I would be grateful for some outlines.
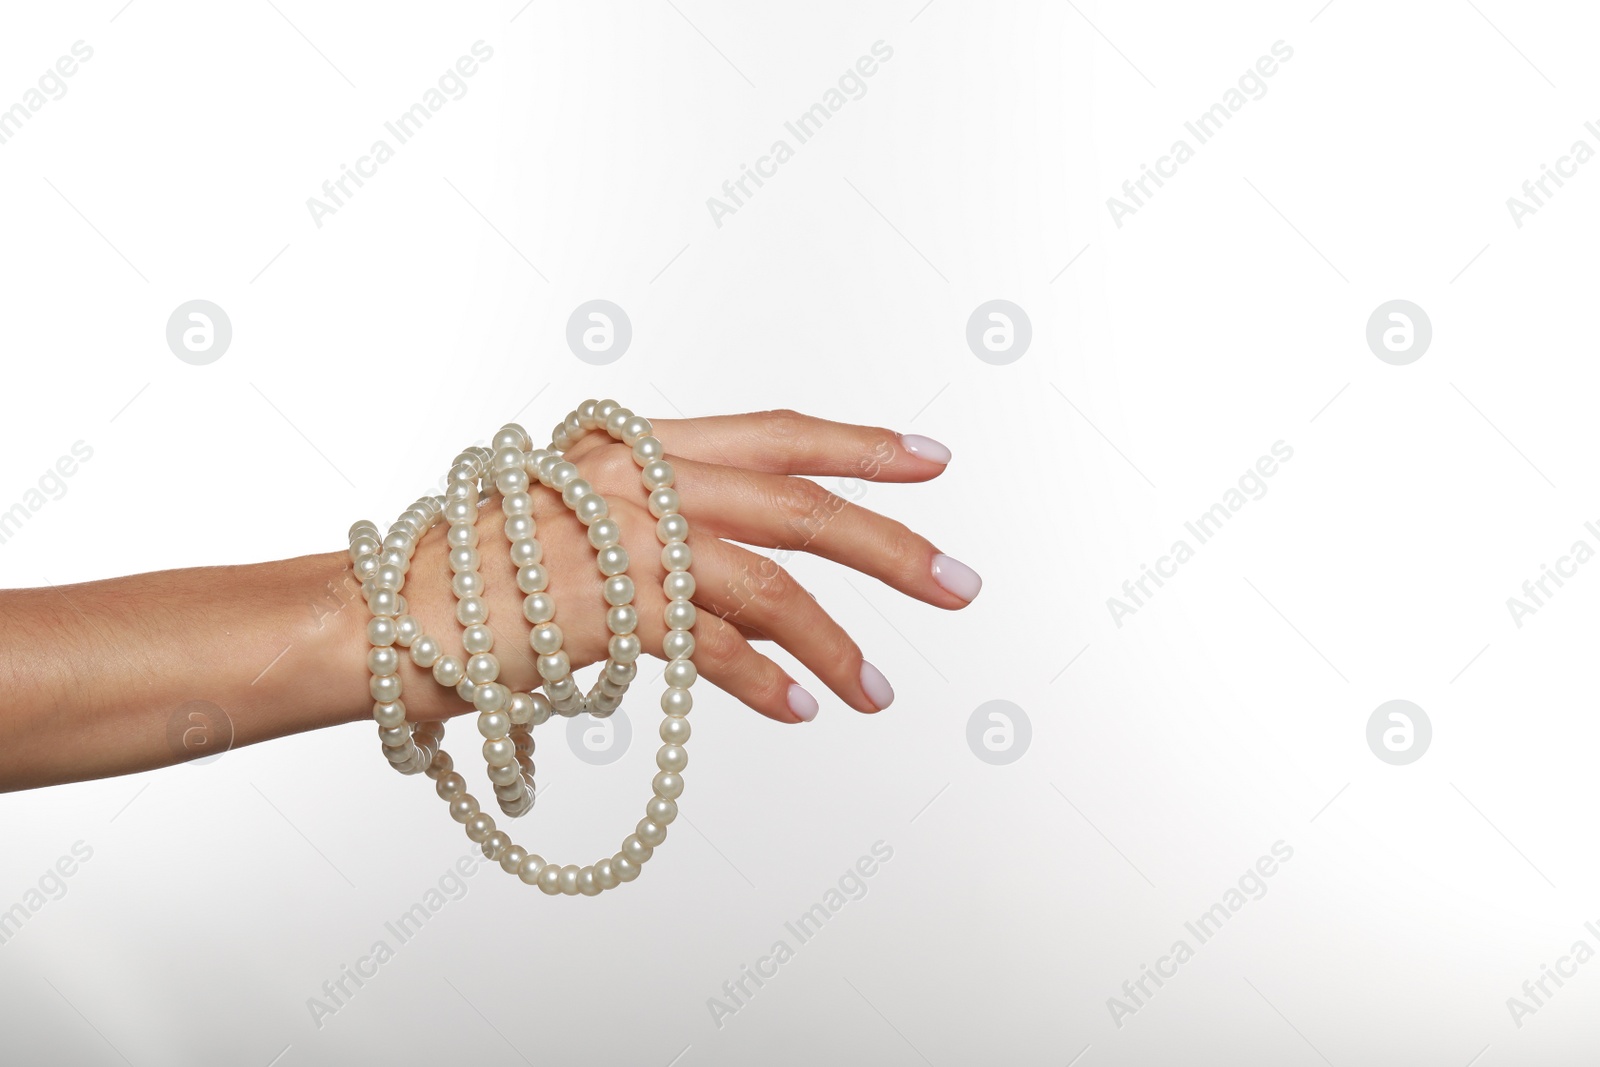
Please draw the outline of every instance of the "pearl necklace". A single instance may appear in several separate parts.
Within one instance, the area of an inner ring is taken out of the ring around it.
[[[453,463],[444,496],[424,496],[401,515],[381,542],[375,525],[363,519],[350,529],[350,553],[373,617],[368,623],[370,691],[383,751],[390,763],[404,775],[425,772],[465,833],[505,870],[550,895],[594,895],[636,878],[677,815],[692,701],[695,608],[687,521],[680,513],[673,471],[649,422],[611,400],[587,400],[556,428],[550,448],[526,452],[528,438],[519,426],[506,425],[494,437],[494,449],[468,448]],[[636,675],[640,646],[628,559],[607,503],[563,456],[582,435],[599,428],[631,447],[647,493],[665,568],[666,622],[662,744],[644,817],[614,855],[583,867],[550,863],[515,844],[478,805],[442,745],[443,722],[408,722],[395,646],[408,649],[413,661],[478,708],[485,760],[503,813],[515,819],[533,806],[532,727],[553,714],[609,716]],[[558,492],[586,527],[603,576],[610,638],[606,663],[589,695],[579,698],[546,584],[528,490],[531,476]],[[499,681],[477,552],[476,512],[492,494],[482,480],[488,470],[503,501],[525,616],[536,627],[530,636],[545,693],[513,693]],[[449,522],[450,563],[467,661],[443,652],[407,612],[402,590],[418,541],[442,517]]]

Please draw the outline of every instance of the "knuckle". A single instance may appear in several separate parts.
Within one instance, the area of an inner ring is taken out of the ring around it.
[[[796,477],[786,477],[773,490],[771,504],[776,511],[791,518],[808,516],[825,508],[832,494],[818,483],[809,479]]]

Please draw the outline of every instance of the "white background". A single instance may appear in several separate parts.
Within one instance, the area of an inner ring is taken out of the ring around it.
[[[78,39],[94,56],[0,151],[6,409],[0,510],[81,439],[95,455],[0,553],[0,583],[21,586],[334,550],[355,517],[389,520],[465,445],[515,416],[538,432],[590,394],[665,416],[786,407],[938,437],[956,459],[930,486],[871,486],[864,503],[907,520],[987,579],[974,607],[948,615],[811,560],[794,568],[897,686],[895,707],[865,718],[826,698],[814,724],[783,729],[708,691],[696,713],[684,815],[639,882],[598,899],[552,899],[485,869],[320,1029],[306,1006],[470,847],[427,786],[384,768],[367,725],[235,751],[212,763],[1,798],[0,909],[11,906],[80,839],[94,855],[0,952],[7,1062],[314,1064],[364,1058],[683,1065],[749,1063],[1558,1063],[1595,1049],[1600,965],[1585,966],[1519,1027],[1506,1004],[1600,919],[1593,823],[1595,575],[1583,569],[1519,629],[1505,603],[1600,518],[1587,460],[1595,451],[1591,252],[1600,165],[1582,170],[1519,229],[1505,203],[1598,119],[1593,14],[1577,4],[1474,2],[847,4],[618,3],[316,5],[116,0],[5,12],[0,107],[11,105]],[[551,790],[522,836],[544,855],[579,860],[613,850],[646,795],[654,714],[644,705],[626,756],[597,770],[546,734],[538,766]],[[480,38],[495,56],[347,205],[315,227],[305,205]],[[705,204],[880,39],[894,58],[737,213],[715,226]],[[1280,440],[1294,457],[1146,606],[1117,627],[1105,605]],[[707,1004],[880,839],[894,858],[735,1015],[716,1026]],[[1138,213],[1115,226],[1105,204],[1281,40],[1294,56]],[[1280,839],[1294,858],[1121,1027],[1107,1005]],[[635,336],[621,360],[597,369],[566,350],[567,315],[593,297],[625,307]],[[1410,366],[1382,363],[1365,344],[1367,316],[1390,299],[1414,300],[1432,318],[1433,345]],[[217,363],[190,367],[166,348],[167,316],[196,297],[226,309],[235,338]],[[1034,341],[1013,364],[992,367],[966,348],[966,318],[993,297],[1027,309]],[[1396,697],[1426,709],[1434,741],[1417,763],[1390,767],[1366,747],[1367,717]],[[1008,767],[980,762],[966,742],[973,709],[999,698],[1025,709],[1032,746]]]

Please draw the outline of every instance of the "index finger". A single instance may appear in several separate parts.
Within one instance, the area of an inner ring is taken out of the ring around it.
[[[836,422],[781,409],[771,411],[687,419],[651,419],[654,431],[669,455],[731,467],[785,475],[834,476],[884,482],[922,482],[940,475],[950,460],[951,452],[939,442],[921,435],[899,433],[886,428]]]

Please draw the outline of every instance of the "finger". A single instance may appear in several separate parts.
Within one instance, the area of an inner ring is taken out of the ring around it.
[[[859,506],[807,479],[733,469],[674,457],[675,483],[687,514],[695,516],[697,526],[720,537],[748,544],[814,554],[867,574],[912,597],[946,609],[964,608],[982,588],[981,576],[902,523]]]
[[[808,721],[815,716],[818,706],[816,701],[777,664],[752,648],[736,627],[709,611],[700,611],[692,628],[694,639],[693,661],[700,676],[754,710],[779,722],[794,723]],[[659,646],[664,625],[658,618],[651,632],[643,635]],[[646,627],[646,620],[641,618],[641,628]]]
[[[724,617],[745,621],[758,628],[801,661],[851,707],[863,712],[878,712],[893,702],[893,691],[877,668],[866,662],[855,641],[790,574],[772,560],[719,540],[705,539],[695,546],[696,602]]]
[[[785,410],[690,419],[651,420],[655,433],[671,456],[772,473],[847,477],[886,482],[920,482],[940,475],[952,457],[948,449],[931,438],[879,428],[830,421]]]

